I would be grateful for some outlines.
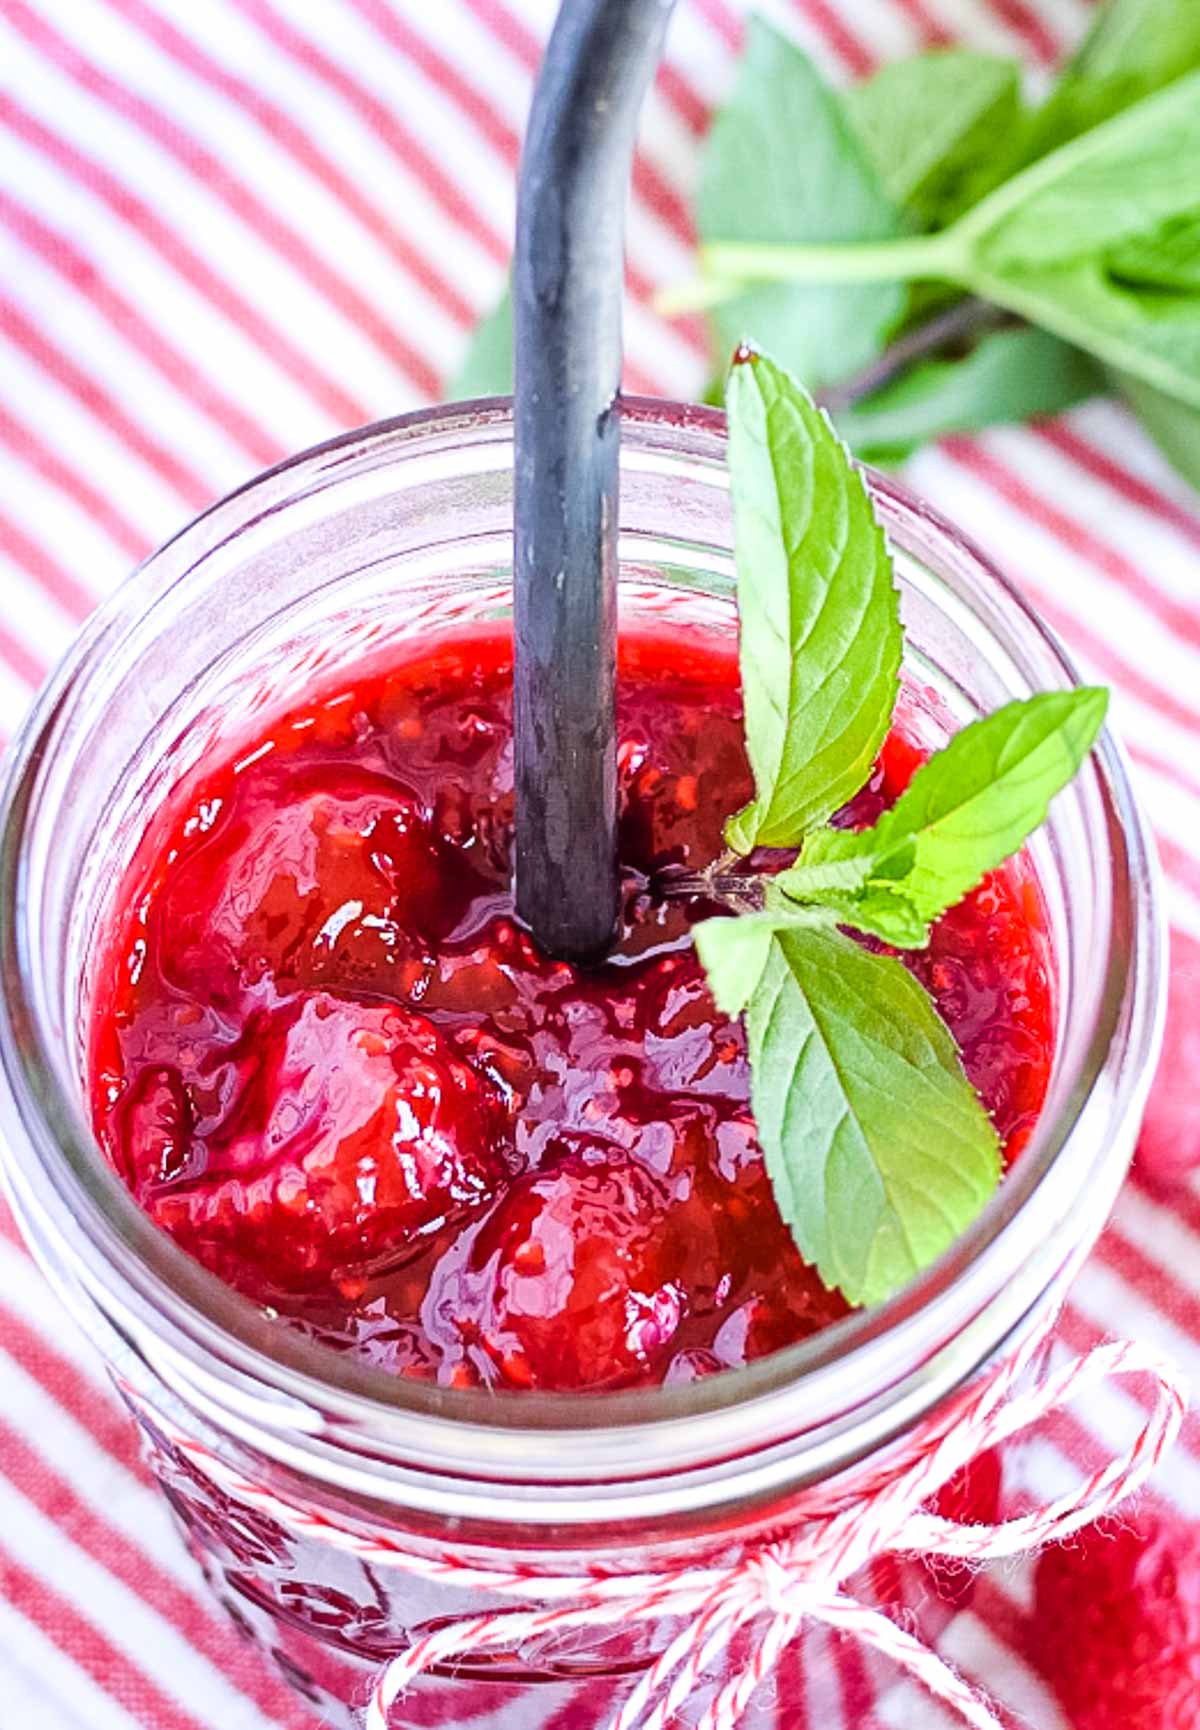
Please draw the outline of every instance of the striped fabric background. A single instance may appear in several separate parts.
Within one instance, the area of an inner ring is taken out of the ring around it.
[[[12,734],[37,683],[92,606],[148,548],[208,501],[286,452],[373,417],[434,400],[461,357],[470,324],[498,295],[511,238],[514,168],[532,72],[554,0],[0,0],[0,740]],[[79,1346],[5,1219],[0,1234],[0,1722],[6,1730],[312,1730],[312,1722],[209,1606],[95,1364]],[[1093,675],[1109,683],[1167,865],[1174,948],[1168,1075],[1160,1077],[1145,1138],[1163,1150],[1200,1140],[1200,506],[1121,409],[1098,401],[1050,425],[949,441],[910,464],[909,480],[978,538],[1033,595]],[[655,287],[689,271],[689,206],[707,114],[730,80],[744,8],[734,0],[682,0],[644,127],[629,234],[628,383],[668,397],[696,393],[706,374],[698,329],[660,324],[647,304]],[[1151,1338],[1200,1379],[1200,1182],[1160,1194],[1135,1173],[1104,1243],[1077,1287],[1063,1333],[1078,1348],[1115,1329]],[[768,10],[840,81],[922,46],[954,40],[1023,55],[1035,81],[1085,29],[1088,0],[777,0]],[[1063,1730],[1052,1701],[1021,1659],[1028,1575],[1004,1570],[986,1578],[945,1638],[945,1651],[1041,1730]],[[1029,1485],[1056,1490],[1131,1430],[1137,1401],[1116,1390],[1039,1441],[1022,1464]],[[932,1725],[937,1714],[900,1688],[876,1695],[865,1665],[841,1655],[841,1725],[823,1711],[813,1730]],[[1194,1421],[1156,1492],[1200,1519],[1200,1426]]]

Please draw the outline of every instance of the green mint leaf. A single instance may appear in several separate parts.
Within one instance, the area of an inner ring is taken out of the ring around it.
[[[895,916],[899,922],[909,909],[923,921],[932,920],[962,899],[986,874],[1012,855],[1045,819],[1050,800],[1072,779],[1095,742],[1107,710],[1108,692],[1096,687],[1044,694],[1008,705],[961,730],[920,768],[897,803],[865,831],[821,829],[806,838],[795,878],[784,872],[777,881],[787,893],[818,901],[826,899],[804,879],[804,871],[854,859],[870,859],[872,872],[859,896],[886,910],[889,898],[905,905]],[[836,903],[849,923],[887,937],[887,933],[857,914],[871,914],[853,899],[849,911],[841,899]]]
[[[902,893],[890,887],[873,885],[853,896],[827,895],[822,903],[838,924],[858,932],[872,935],[896,949],[913,950],[927,947],[930,937],[930,925]]]
[[[1001,186],[957,223],[952,233],[969,247],[973,266],[997,274],[1060,267],[1084,257],[1096,257],[1127,240],[1151,233],[1170,220],[1200,208],[1200,71],[1192,73],[1055,151]]]
[[[890,198],[908,211],[921,229],[940,228],[962,213],[999,182],[1006,170],[1006,142],[1014,139],[1020,110],[1019,67],[1015,60],[952,48],[888,63],[872,76],[845,92],[846,110]]]
[[[1075,344],[1112,369],[1126,373],[1170,397],[1200,407],[1200,295],[1171,294],[1155,289],[1138,290],[1114,281],[1101,258],[1087,258],[1075,264],[1040,272],[1012,271],[1000,276],[978,271],[971,280],[977,291]]]
[[[1055,414],[1104,389],[1103,372],[1089,357],[1047,332],[1026,326],[988,333],[960,360],[931,359],[915,364],[853,408],[834,413],[836,428],[858,456],[870,462],[892,461],[928,439]]]
[[[1200,407],[1186,404],[1129,375],[1114,371],[1112,377],[1147,431],[1183,478],[1200,490]]]
[[[732,917],[713,917],[692,927],[692,935],[716,1005],[726,1016],[735,1017],[746,1008],[763,974],[775,934],[786,929],[830,928],[834,921],[830,911],[777,905],[771,910]]]
[[[719,917],[703,921],[692,928],[692,936],[706,974],[710,990],[719,1010],[732,1018],[744,1010],[760,980],[768,959],[775,923],[761,915],[742,915],[734,918]]]
[[[1087,36],[1065,69],[1050,97],[1034,118],[1025,150],[1029,160],[1102,123],[1200,65],[1200,7],[1191,0],[1109,0],[1099,7]]]
[[[1131,247],[1157,245],[1165,227],[1200,209],[1200,73],[1189,74],[1070,143],[1001,186],[938,240],[946,246],[948,273],[985,296],[1085,349],[1109,366],[1128,373],[1170,395],[1200,407],[1200,295],[1134,288],[1115,279],[1107,259]]]
[[[1000,1180],[998,1135],[964,1074],[955,1043],[926,993],[898,961],[866,951],[836,931],[796,929],[774,933],[746,1015],[753,1109],[773,1191],[802,1254],[853,1303],[882,1302],[943,1252],[976,1217]]]
[[[1156,231],[1127,240],[1108,252],[1106,259],[1108,271],[1119,282],[1139,287],[1146,287],[1190,293],[1200,293],[1200,210],[1170,219]]]
[[[885,889],[870,888],[856,895],[827,894],[822,903],[833,923],[859,933],[872,935],[896,949],[913,950],[927,947],[930,937],[930,925],[902,895]]]
[[[876,850],[864,849],[841,858],[799,862],[779,873],[768,881],[767,893],[773,896],[783,894],[795,902],[820,901],[829,896],[854,896],[868,887],[878,862]]]
[[[862,785],[888,731],[898,688],[902,635],[891,561],[864,482],[823,415],[800,387],[770,360],[742,349],[732,370],[728,387],[729,463],[734,512],[745,736],[757,797],[727,825],[728,844],[743,854],[760,845],[790,845],[838,809]]]
[[[447,400],[457,401],[492,395],[511,395],[513,388],[513,317],[510,288],[506,286],[500,301],[476,326],[470,338],[463,363],[448,389]]]
[[[750,18],[744,57],[730,99],[717,115],[705,146],[695,214],[701,238],[780,242],[878,239],[901,231],[903,219],[882,188],[839,102],[798,47],[759,17]],[[716,349],[727,355],[746,334],[813,386],[863,367],[880,352],[905,307],[904,291],[887,282],[849,288],[771,286],[736,296],[711,314]]]

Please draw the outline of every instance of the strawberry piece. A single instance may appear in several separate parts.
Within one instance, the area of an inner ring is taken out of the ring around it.
[[[162,1067],[145,1071],[121,1116],[123,1167],[147,1211],[215,1270],[246,1290],[359,1295],[372,1275],[422,1249],[429,1235],[488,1199],[503,1168],[494,1148],[496,1105],[482,1083],[425,1018],[395,1007],[354,1003],[317,992],[251,1019],[237,1044],[216,1053],[186,1080]]]
[[[472,1241],[467,1259],[452,1251],[435,1270],[424,1313],[450,1341],[457,1337],[467,1358],[485,1380],[512,1387],[542,1387],[569,1390],[617,1386],[644,1378],[648,1365],[664,1365],[683,1312],[684,1299],[678,1255],[662,1235],[667,1202],[665,1189],[652,1173],[619,1153],[604,1161],[573,1152],[552,1171],[531,1174],[512,1185]]]
[[[204,844],[185,856],[164,897],[160,922],[172,982],[210,1001],[236,1001],[239,990],[269,980],[282,991],[332,984],[393,987],[420,947],[420,939],[439,931],[447,909],[439,847],[421,810],[393,782],[367,773],[314,771],[290,784],[281,800],[278,768],[272,763],[235,789],[228,812],[219,816]]]
[[[474,1236],[468,1252],[452,1249],[435,1269],[423,1318],[444,1344],[449,1369],[470,1367],[486,1381],[517,1387],[588,1389],[624,1386],[662,1378],[678,1356],[681,1376],[741,1364],[816,1330],[848,1312],[841,1295],[826,1291],[815,1272],[802,1261],[781,1219],[760,1166],[729,1182],[703,1168],[660,1175],[621,1149],[577,1131],[561,1134],[546,1152],[556,1163],[514,1182]],[[688,1356],[697,1324],[714,1343],[702,1366]]]
[[[1147,1512],[1135,1524],[1113,1532],[1094,1528],[1068,1544],[1047,1550],[1038,1561],[1030,1655],[1054,1687],[1072,1730],[1200,1730],[1200,1528],[1176,1515]]]

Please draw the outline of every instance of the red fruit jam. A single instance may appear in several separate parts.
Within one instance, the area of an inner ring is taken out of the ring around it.
[[[846,1312],[799,1255],[777,1211],[756,1142],[742,1029],[715,1011],[688,929],[712,904],[663,894],[672,871],[700,869],[720,853],[722,822],[750,796],[736,660],[728,639],[704,632],[627,635],[621,646],[619,732],[624,923],[613,958],[589,972],[543,957],[513,919],[511,904],[511,639],[500,626],[452,632],[313,697],[221,762],[205,763],[179,786],[134,859],[105,939],[91,1048],[95,1128],[109,1157],[147,1213],[208,1268],[310,1335],[392,1371],[465,1387],[597,1389],[680,1381],[751,1360],[810,1334]],[[1029,1133],[1045,1094],[1052,1047],[1050,958],[1041,904],[1029,866],[1014,861],[937,924],[929,949],[906,959],[936,999],[1012,1158]],[[924,753],[901,729],[842,822],[866,822],[897,797]]]

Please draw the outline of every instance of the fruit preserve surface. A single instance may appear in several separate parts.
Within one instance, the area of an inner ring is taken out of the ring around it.
[[[720,853],[723,820],[749,797],[736,660],[729,638],[700,631],[627,634],[620,652],[619,759],[624,916],[620,942],[607,964],[587,971],[542,957],[513,918],[511,899],[511,641],[501,625],[450,632],[328,687],[182,781],[147,832],[113,908],[97,968],[90,1055],[94,1122],[105,1151],[146,1212],[210,1270],[309,1335],[393,1372],[457,1386],[596,1390],[686,1380],[759,1357],[835,1321],[846,1309],[801,1259],[778,1213],[756,1143],[742,1030],[715,1010],[688,931],[713,903],[668,893],[672,877],[707,866]],[[937,923],[929,948],[905,959],[934,996],[1012,1159],[1028,1136],[1046,1091],[1052,1044],[1051,964],[1041,901],[1028,864],[1018,858]],[[913,706],[907,702],[867,786],[838,821],[868,822],[900,793],[923,756]]]

